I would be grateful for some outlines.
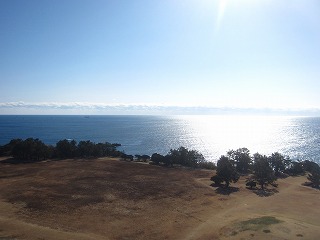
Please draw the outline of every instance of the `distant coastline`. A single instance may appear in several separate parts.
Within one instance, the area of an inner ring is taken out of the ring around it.
[[[38,103],[16,102],[2,102],[0,105],[0,109],[1,115],[35,115],[51,115],[55,116],[60,115],[86,116],[107,115],[119,115],[123,116],[128,115],[155,115],[159,116],[164,115],[212,115],[263,116],[293,116],[316,117],[320,117],[320,108],[291,108],[251,107],[233,107],[223,106],[219,107],[209,106],[183,106],[152,104],[113,104],[91,103],[83,103],[79,102],[75,103]]]

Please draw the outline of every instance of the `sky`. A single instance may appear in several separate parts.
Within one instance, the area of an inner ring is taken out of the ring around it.
[[[249,113],[258,112],[320,115],[320,0],[312,0],[125,0],[0,0],[0,114],[184,114]]]

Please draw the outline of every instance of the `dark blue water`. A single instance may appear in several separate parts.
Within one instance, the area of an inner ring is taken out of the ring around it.
[[[248,147],[252,153],[258,152],[264,154],[269,154],[278,151],[289,156],[294,159],[311,160],[320,163],[320,118],[284,117],[243,117],[221,116],[88,116],[0,116],[0,145],[8,143],[11,139],[18,138],[24,139],[29,137],[38,138],[47,144],[53,145],[61,139],[88,140],[95,142],[101,142],[122,143],[121,149],[130,154],[151,154],[157,152],[165,155],[171,148],[182,146],[200,151],[208,160],[216,161],[220,156],[230,149],[236,149],[240,147]]]

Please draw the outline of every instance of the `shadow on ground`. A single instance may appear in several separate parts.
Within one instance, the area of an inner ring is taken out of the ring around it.
[[[229,187],[227,188],[223,186],[220,186],[214,191],[218,194],[225,195],[229,195],[231,194],[239,191],[239,188],[237,187]],[[211,186],[213,186],[212,184]]]
[[[280,192],[276,189],[274,188],[272,189],[263,189],[265,190],[259,189],[252,189],[252,193],[253,192],[260,197],[268,197],[274,195],[274,194]]]
[[[31,161],[21,160],[13,158],[8,158],[3,160],[2,161],[1,159],[0,164],[23,164],[30,163],[41,162],[39,161]],[[1,240],[1,237],[0,239]]]

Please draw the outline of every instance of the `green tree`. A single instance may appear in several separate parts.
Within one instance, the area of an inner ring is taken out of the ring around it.
[[[213,176],[212,176],[210,180],[214,182],[216,185],[220,185],[223,181],[224,180],[219,177],[220,176],[215,175]]]
[[[206,162],[206,161],[203,155],[197,151],[195,150],[188,150],[188,149],[184,147],[181,147],[177,149],[171,149],[169,153],[166,155],[167,161],[171,164],[178,164],[184,166],[191,167],[195,168]]]
[[[18,144],[19,144],[24,140],[20,139],[12,139],[10,142],[2,146],[0,146],[0,156],[10,156],[12,155],[12,151],[14,147]]]
[[[185,147],[181,147],[177,149],[171,149],[167,156],[169,158],[173,164],[179,164],[185,166],[191,165],[190,159],[188,159],[188,149],[185,148]]]
[[[109,156],[118,157],[122,155],[122,154],[123,153],[116,149],[122,145],[118,143],[112,143],[106,142],[105,144],[105,148],[107,151],[107,155],[105,156]]]
[[[62,140],[60,140],[56,145],[56,155],[60,158],[72,158],[76,157],[77,153],[77,144],[75,140],[70,141],[66,139]]]
[[[125,160],[128,160],[133,161],[134,157],[133,155],[128,155],[124,153],[123,153],[121,157]]]
[[[286,173],[292,176],[301,175],[305,174],[304,173],[303,163],[299,161],[293,161],[289,160],[291,161],[287,164],[286,170],[285,168],[285,173]]]
[[[105,145],[102,143],[97,143],[99,144],[94,144],[93,150],[92,154],[93,152],[93,157],[102,157],[107,156],[105,149]]]
[[[99,152],[97,151],[97,152],[94,150],[99,150],[98,149],[94,143],[88,140],[89,141],[80,141],[78,144],[77,148],[78,156],[81,157],[85,157],[83,158],[89,157],[93,157],[93,156],[97,157],[99,156]]]
[[[227,152],[228,157],[229,155],[230,160],[234,162],[236,169],[239,172],[245,174],[249,172],[252,162],[251,156],[250,155],[250,151],[246,148],[240,148],[236,150],[231,150]]]
[[[270,165],[274,171],[275,172],[275,176],[280,176],[280,174],[284,172],[286,168],[286,167],[290,161],[287,157],[287,159],[281,154],[277,152],[273,153],[272,154],[268,159],[270,164]]]
[[[268,158],[267,156],[266,156],[258,153],[254,154],[254,162],[253,166],[254,174],[253,179],[260,185],[262,190],[264,190],[264,187],[269,184],[273,184],[276,179],[275,175],[273,170],[269,164]]]
[[[198,168],[204,169],[208,169],[212,170],[216,169],[216,166],[214,162],[206,161],[207,160],[199,162],[197,166],[198,166]]]
[[[164,166],[170,167],[168,166],[173,167],[173,165],[174,163],[172,158],[168,155],[164,156],[163,160]]]
[[[141,160],[144,162],[148,162],[146,161],[150,160],[150,156],[149,155],[145,155],[145,154],[141,156]]]
[[[15,141],[15,143],[12,149],[12,156],[16,159],[24,161],[38,161],[46,159],[50,156],[49,151],[49,147],[39,140],[40,139],[29,138],[25,140],[19,140]]]
[[[317,163],[307,160],[306,160],[302,162],[302,164],[304,171],[311,172],[317,171],[318,172],[320,171],[320,167]]]
[[[219,181],[224,182],[226,187],[229,187],[231,181],[232,182],[237,182],[240,176],[236,170],[236,169],[232,163],[229,158],[223,155],[224,156],[221,156],[217,163],[216,178],[213,179],[219,179]]]
[[[163,162],[165,157],[163,155],[156,153],[154,153],[153,155],[152,153],[151,160],[155,165],[159,165],[161,161],[162,162]]]
[[[319,188],[320,184],[320,171],[318,170],[313,170],[312,172],[308,174],[307,179],[311,182],[313,187],[318,188]]]

